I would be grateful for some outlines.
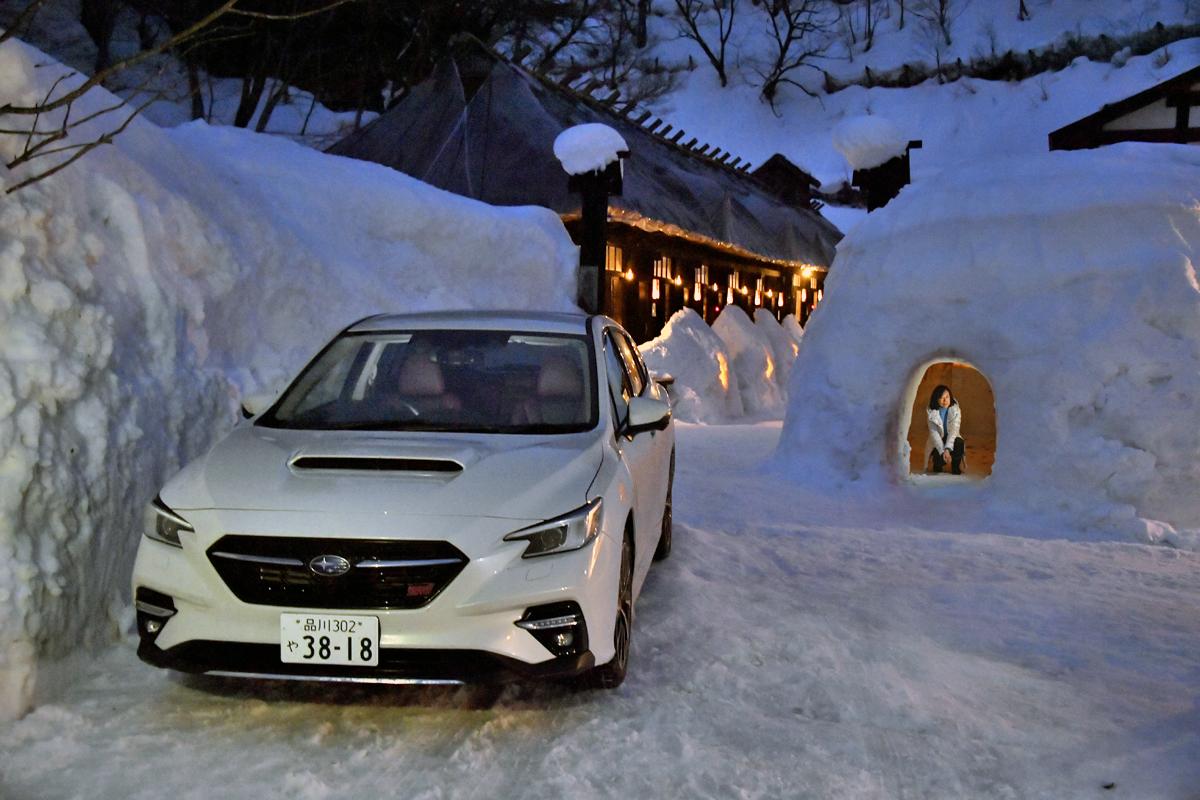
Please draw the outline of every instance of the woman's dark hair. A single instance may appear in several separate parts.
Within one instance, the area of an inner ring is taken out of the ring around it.
[[[957,401],[954,396],[949,387],[945,385],[937,385],[932,392],[929,403],[929,409],[934,410],[939,408],[938,402],[943,391],[950,394],[950,406],[957,405]]]

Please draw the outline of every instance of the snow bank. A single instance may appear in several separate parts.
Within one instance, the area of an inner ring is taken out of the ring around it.
[[[671,390],[675,418],[690,422],[716,423],[740,417],[744,412],[737,377],[731,369],[732,360],[723,342],[693,309],[684,308],[674,314],[668,321],[659,337],[643,344],[639,348],[649,368],[658,373],[669,373],[676,379]]]
[[[778,369],[771,345],[761,328],[757,327],[741,308],[731,304],[724,308],[713,323],[712,330],[724,343],[731,360],[732,371],[736,377],[745,413],[752,415],[766,415],[779,412],[783,405],[783,393],[777,379]]]
[[[45,676],[57,659],[112,638],[122,623],[142,509],[166,477],[230,426],[238,394],[275,386],[343,325],[372,312],[486,305],[566,309],[572,304],[575,250],[554,213],[540,209],[496,209],[450,195],[375,165],[331,157],[270,137],[191,125],[171,133],[137,120],[114,144],[97,150],[62,172],[4,199],[0,211],[0,546],[0,719],[20,714],[47,688]],[[0,48],[0,96],[13,103],[40,101],[67,69],[12,39]],[[73,109],[74,120],[115,101],[97,90]],[[19,143],[0,136],[0,155],[10,159]],[[100,119],[76,131],[80,137],[102,130]],[[59,83],[59,92],[79,83],[77,76]]]
[[[906,152],[908,140],[892,122],[879,116],[860,116],[845,119],[838,123],[833,130],[833,145],[854,170],[868,169],[879,166]]]
[[[833,487],[874,489],[907,475],[904,438],[917,384],[931,361],[966,361],[984,373],[996,395],[997,445],[994,471],[978,492],[997,511],[1020,508],[1061,517],[1083,530],[1104,530],[1194,547],[1200,521],[1200,329],[1200,290],[1193,260],[1200,247],[1200,149],[1166,145],[1126,145],[1104,149],[1014,158],[916,183],[885,209],[871,215],[840,244],[820,310],[809,324],[795,369],[778,459],[800,479]]]
[[[628,151],[628,145],[620,134],[614,129],[602,123],[586,123],[563,130],[556,138],[553,145],[553,152],[568,174],[575,175],[602,170],[610,164],[618,160],[621,152]]]

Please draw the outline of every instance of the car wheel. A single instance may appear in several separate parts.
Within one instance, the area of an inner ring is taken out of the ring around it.
[[[659,561],[666,559],[671,554],[673,521],[672,510],[673,483],[675,468],[675,454],[674,449],[671,454],[668,478],[668,483],[662,518],[662,524],[660,536],[654,556],[654,560]]]
[[[592,670],[588,677],[590,685],[595,688],[610,689],[618,687],[626,677],[628,665],[632,624],[632,610],[633,552],[631,540],[627,534],[623,542],[617,602],[617,612],[613,635],[615,652],[611,661]]]

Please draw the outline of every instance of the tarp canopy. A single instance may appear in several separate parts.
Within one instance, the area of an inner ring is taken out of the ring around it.
[[[334,145],[329,152],[387,165],[440,188],[497,205],[542,205],[567,216],[580,211],[580,197],[567,189],[567,176],[553,153],[553,141],[562,130],[581,123],[602,122],[615,128],[629,144],[630,156],[625,162],[623,195],[610,199],[610,206],[629,213],[620,216],[676,226],[684,231],[767,259],[828,267],[841,233],[814,210],[785,204],[751,176],[712,161],[662,139],[620,114],[600,107],[497,56],[486,78],[468,101],[458,66],[452,58],[443,59],[429,79],[375,121]]]

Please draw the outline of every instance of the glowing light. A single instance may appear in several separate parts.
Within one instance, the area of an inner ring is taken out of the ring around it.
[[[727,291],[726,302],[727,305],[733,303],[733,290],[731,286]]]
[[[808,278],[812,276],[813,272],[812,268],[805,267],[801,273],[803,277]]]
[[[712,291],[713,291],[715,292],[719,290],[718,284],[714,282],[711,287]]]
[[[801,289],[800,298],[801,302],[806,302],[807,300],[808,291],[805,287],[805,289]]]
[[[778,296],[777,301],[777,305],[781,307],[783,306],[784,302],[784,298],[782,293]]]
[[[633,271],[630,267],[624,274],[624,278],[628,281],[633,281],[635,276]]]
[[[775,371],[773,360],[768,356],[766,363],[766,367],[764,373],[765,378],[769,380],[773,375]]]
[[[677,287],[682,285],[682,277],[678,275],[674,277],[674,283]]]
[[[696,302],[700,301],[701,297],[701,288],[699,283],[696,283],[694,287],[693,297],[693,301]]]
[[[729,368],[727,360],[723,353],[717,351],[716,355],[719,373],[718,375],[719,381],[723,389],[728,390],[729,386]]]
[[[760,292],[756,291],[754,298],[754,303],[756,307],[762,305],[762,297]]]
[[[816,299],[819,303],[823,298],[823,288],[822,290],[818,290],[816,295]]]
[[[741,294],[746,295],[748,294],[748,288],[745,286],[740,287]]]
[[[766,293],[767,298],[772,298],[774,297],[774,293],[772,289],[768,289]]]
[[[660,283],[659,279],[655,278],[652,282],[652,288],[651,299],[656,300],[660,299]]]

